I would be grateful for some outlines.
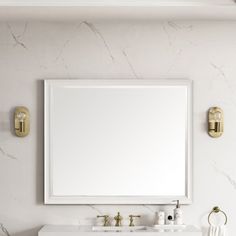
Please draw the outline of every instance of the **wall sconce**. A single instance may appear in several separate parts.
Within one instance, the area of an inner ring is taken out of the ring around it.
[[[14,115],[14,120],[15,134],[20,137],[24,137],[28,135],[29,133],[30,127],[29,114],[29,110],[25,107],[16,107]]]
[[[211,137],[215,138],[220,137],[223,133],[223,124],[224,126],[223,119],[223,112],[221,108],[217,107],[213,107],[209,109],[208,114],[208,133]]]

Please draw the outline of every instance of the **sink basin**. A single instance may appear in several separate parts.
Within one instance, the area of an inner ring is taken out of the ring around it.
[[[119,227],[115,226],[93,226],[92,229],[92,231],[107,232],[130,232],[139,231],[143,231],[147,230],[147,227],[145,226],[131,226],[133,227],[127,226],[117,226]]]

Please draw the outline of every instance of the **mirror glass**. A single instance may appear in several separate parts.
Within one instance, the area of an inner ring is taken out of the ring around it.
[[[45,203],[70,204],[136,204],[140,203],[147,204],[168,203],[179,198],[184,204],[191,201],[190,171],[191,117],[191,82],[186,80],[48,80],[45,83]]]

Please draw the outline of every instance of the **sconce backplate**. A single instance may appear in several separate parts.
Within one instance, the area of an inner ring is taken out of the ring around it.
[[[221,108],[217,107],[211,107],[208,112],[208,133],[211,137],[215,138],[219,137],[223,134],[224,124],[223,110]]]
[[[22,107],[16,107],[14,114],[14,124],[15,134],[20,137],[24,137],[28,135],[29,134],[30,126],[30,120],[29,111],[26,107]]]

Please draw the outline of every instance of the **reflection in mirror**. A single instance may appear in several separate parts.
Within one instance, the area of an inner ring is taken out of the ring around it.
[[[191,83],[187,80],[46,80],[45,85],[45,203],[60,204],[147,204],[170,203],[178,198],[183,203],[191,203],[191,171],[190,166],[191,152]]]

